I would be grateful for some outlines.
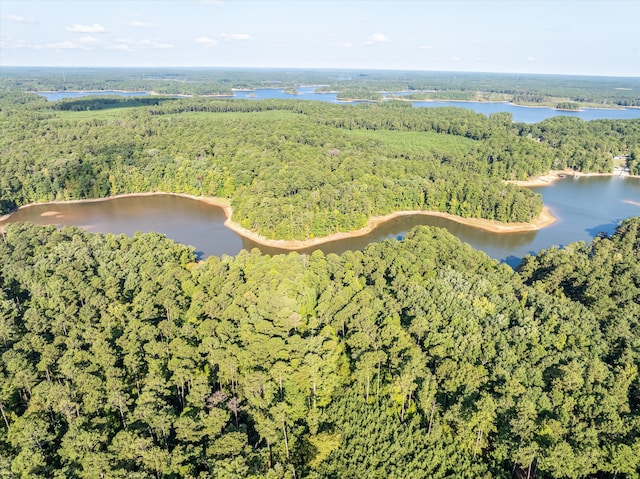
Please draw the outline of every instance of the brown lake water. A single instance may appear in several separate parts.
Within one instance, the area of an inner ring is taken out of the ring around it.
[[[300,253],[309,253],[316,249],[339,254],[348,250],[363,250],[368,244],[388,239],[401,239],[413,226],[424,225],[444,227],[463,241],[497,259],[515,266],[525,254],[534,254],[553,245],[562,246],[574,241],[589,241],[599,232],[612,233],[620,220],[632,216],[640,216],[640,180],[635,178],[603,177],[583,177],[578,179],[568,178],[549,186],[535,188],[558,221],[552,225],[539,231],[516,233],[492,233],[442,218],[417,215],[399,217],[381,225],[368,234],[360,237],[340,240],[301,250]],[[133,235],[137,231],[146,232],[157,231],[178,242],[193,246],[199,257],[229,255],[234,256],[242,249],[259,248],[264,254],[280,254],[288,251],[263,246],[242,237],[223,225],[225,217],[222,209],[190,198],[159,194],[149,196],[123,197],[99,201],[33,205],[20,209],[0,224],[23,221],[30,221],[37,224],[74,225],[93,232]]]

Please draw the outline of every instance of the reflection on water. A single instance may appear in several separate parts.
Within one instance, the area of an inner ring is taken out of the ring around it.
[[[368,243],[403,237],[407,231],[417,225],[444,227],[463,241],[495,258],[515,266],[523,256],[556,245],[562,246],[574,241],[588,241],[600,232],[612,233],[621,219],[640,214],[640,180],[635,178],[603,177],[583,177],[576,180],[568,178],[552,185],[533,189],[543,196],[544,201],[558,221],[543,230],[518,233],[494,233],[463,225],[445,218],[419,215],[399,217],[379,226],[365,236],[339,240],[299,251],[307,254],[318,248],[327,253],[341,253],[348,250],[362,250]],[[124,197],[95,202],[35,205],[20,209],[4,222],[29,221],[40,224],[73,225],[80,226],[92,232],[133,234],[137,231],[158,231],[181,243],[192,245],[201,257],[213,255],[235,255],[242,249],[258,248],[266,254],[279,254],[287,251],[278,248],[266,247],[241,237],[224,226],[225,215],[222,209],[193,199],[169,195],[153,195],[136,197]]]
[[[400,239],[412,228],[419,225],[426,225],[446,228],[448,230],[462,241],[470,244],[475,248],[485,251],[492,256],[497,257],[504,251],[515,251],[531,243],[534,239],[538,232],[534,231],[509,234],[498,234],[467,226],[445,218],[433,216],[416,215],[398,217],[380,225],[367,235],[353,238],[343,239],[321,245],[299,250],[302,253],[309,253],[316,249],[321,249],[326,253],[341,253],[348,250],[362,250],[370,243],[382,241],[386,239]],[[279,254],[282,249],[265,247],[250,241],[244,242],[245,248],[257,247],[266,254]],[[504,260],[505,256],[499,258]]]
[[[242,239],[235,233],[224,226],[225,215],[222,209],[190,198],[167,195],[150,195],[152,196],[124,197],[92,202],[32,205],[18,210],[6,222],[30,221],[37,224],[55,224],[61,226],[70,225],[81,226],[88,231],[95,232],[133,235],[136,231],[145,232],[157,231],[164,234],[178,242],[193,246],[201,257],[227,254],[236,255],[242,247]]]

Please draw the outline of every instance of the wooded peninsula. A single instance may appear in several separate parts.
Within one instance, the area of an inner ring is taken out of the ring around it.
[[[516,271],[463,243],[441,228],[416,227],[403,240],[386,240],[356,252],[266,255],[257,250],[198,261],[193,249],[155,233],[133,235],[91,234],[79,228],[9,224],[0,241],[0,476],[11,478],[406,478],[640,478],[640,218],[628,218],[619,224],[615,233],[526,256]],[[43,80],[2,73],[0,95],[0,215],[33,202],[93,199],[158,191],[222,199],[233,207],[233,221],[266,239],[308,240],[364,227],[369,219],[411,209],[510,223],[532,223],[544,209],[540,196],[514,183],[555,170],[612,173],[615,157],[624,157],[630,173],[640,175],[640,120],[584,120],[559,116],[534,124],[515,123],[506,112],[486,116],[458,108],[415,108],[404,100],[350,105],[294,100],[244,100],[197,96],[189,98],[97,96],[50,101],[28,91]],[[189,87],[207,94],[255,85],[257,73],[252,82],[211,83],[194,81]],[[368,90],[369,77],[351,91]]]

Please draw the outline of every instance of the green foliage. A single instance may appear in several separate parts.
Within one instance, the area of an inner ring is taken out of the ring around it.
[[[424,227],[412,230],[404,240],[372,244],[362,253],[262,256],[256,251],[194,264],[193,251],[157,235],[93,235],[77,229],[11,224],[0,242],[0,456],[9,477],[455,477],[508,477],[514,470],[541,478],[637,477],[640,446],[637,323],[640,316],[640,218],[622,222],[616,235],[527,258],[519,274],[465,245],[444,230]]]
[[[640,120],[621,121],[603,120],[595,120],[586,122],[578,118],[562,116],[558,116],[533,125],[529,125],[521,127],[521,135],[530,135],[551,147],[554,153],[553,168],[558,169],[568,167],[587,172],[613,172],[613,156],[627,155],[636,148],[640,141]]]
[[[482,73],[410,71],[328,71],[263,69],[255,70],[156,68],[107,68],[99,69],[36,67],[4,67],[0,75],[0,91],[98,91],[119,90],[188,95],[232,95],[232,89],[279,88],[292,91],[303,85],[318,85],[317,91],[337,91],[344,98],[359,98],[380,99],[380,92],[414,91],[417,98],[445,100],[471,100],[508,101],[525,104],[548,104],[552,106],[561,101],[577,102],[588,105],[621,106],[640,106],[638,78],[568,76]]]
[[[523,179],[552,168],[570,167],[584,171],[612,171],[614,155],[628,154],[632,173],[637,169],[634,154],[640,132],[637,121],[583,121],[571,118],[555,118],[536,125],[514,125],[509,114],[494,114],[489,118],[463,109],[414,109],[405,103],[347,106],[295,101],[249,101],[210,99],[126,98],[84,98],[58,102],[51,106],[8,94],[0,118],[2,156],[0,162],[0,214],[31,202],[105,197],[123,193],[162,191],[231,198],[235,222],[268,238],[305,239],[361,228],[371,216],[388,214],[400,210],[435,210],[465,217],[527,222],[538,215],[542,205],[540,197],[525,189],[505,184],[500,180]]]
[[[337,95],[337,100],[343,100],[350,101],[355,100],[378,101],[382,100],[382,94],[378,92],[369,90],[365,87],[342,87]]]
[[[476,92],[468,91],[428,91],[426,92],[414,93],[398,96],[391,95],[391,98],[396,98],[405,100],[420,101],[477,101],[478,99]]]
[[[464,216],[511,221],[528,221],[541,212],[541,198],[527,190],[501,183],[503,178],[524,177],[544,168],[550,156],[545,146],[519,137],[517,130],[480,115],[456,109],[432,110],[372,105],[357,107],[286,101],[230,101],[206,99],[112,99],[107,97],[75,99],[38,110],[10,109],[0,118],[2,155],[0,184],[2,213],[16,205],[44,201],[103,197],[123,193],[159,191],[230,197],[234,210],[234,221],[269,238],[305,239],[363,227],[369,217],[401,210],[431,209]],[[495,152],[510,142],[509,156]],[[150,106],[134,106],[142,102]]]
[[[330,254],[263,256],[257,251],[195,263],[194,251],[157,234],[93,235],[78,229],[11,224],[0,240],[0,466],[2,477],[308,478],[373,477],[487,478],[516,476],[541,478],[638,477],[640,450],[639,322],[640,308],[640,218],[621,222],[615,235],[527,256],[517,273],[465,245],[443,230],[423,227],[412,230],[404,240],[371,244],[365,251]],[[513,124],[510,114],[484,116],[460,109],[416,109],[402,102],[346,106],[292,101],[228,101],[208,98],[158,99],[87,98],[50,105],[34,95],[4,92],[0,96],[0,212],[34,201],[98,197],[155,190],[230,197],[237,222],[266,236],[306,238],[362,226],[370,216],[405,209],[428,209],[506,221],[526,221],[540,212],[540,197],[502,182],[566,166],[587,171],[611,171],[613,156],[627,155],[631,172],[637,171],[640,122],[554,118],[536,125]],[[136,76],[103,87],[156,85],[170,90],[189,83]],[[42,88],[42,76],[19,80],[9,70],[2,83]],[[220,84],[255,86],[255,78],[236,72]],[[384,72],[360,79],[363,91],[378,91]],[[78,72],[69,74],[69,84],[92,84]],[[194,91],[217,91],[219,84],[203,82]],[[411,86],[428,89],[425,78]],[[478,87],[494,80],[478,76]],[[520,92],[531,100],[539,92]]]
[[[580,106],[578,103],[572,102],[559,102],[561,103],[557,103],[555,108],[557,109],[566,110],[576,111],[580,110]]]

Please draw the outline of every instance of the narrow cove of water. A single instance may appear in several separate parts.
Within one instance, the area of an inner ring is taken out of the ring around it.
[[[223,209],[194,199],[166,194],[144,196],[127,196],[97,201],[39,204],[32,205],[19,209],[0,225],[16,222],[27,221],[43,225],[54,224],[58,226],[78,226],[90,232],[133,235],[137,232],[159,232],[180,243],[194,246],[199,257],[203,258],[208,256],[235,255],[243,248],[242,238],[224,225],[225,217]]]
[[[341,253],[348,250],[363,250],[368,244],[388,239],[401,239],[413,226],[424,225],[444,227],[461,240],[497,259],[515,267],[526,254],[534,254],[553,245],[563,246],[574,241],[589,241],[600,232],[612,233],[621,219],[640,215],[640,178],[596,177],[567,178],[548,186],[533,189],[542,195],[545,203],[557,220],[552,226],[536,231],[517,233],[493,233],[443,218],[419,215],[398,217],[380,225],[368,234],[358,237],[339,240],[300,250],[301,254],[320,249],[326,253]],[[99,201],[33,205],[20,209],[0,224],[27,221],[39,224],[74,225],[93,232],[133,235],[137,231],[146,232],[157,231],[178,242],[193,246],[201,259],[209,256],[236,255],[243,249],[249,250],[256,248],[266,254],[281,254],[289,251],[258,244],[241,236],[224,226],[225,216],[222,209],[194,199],[172,195],[156,195],[122,197]]]

